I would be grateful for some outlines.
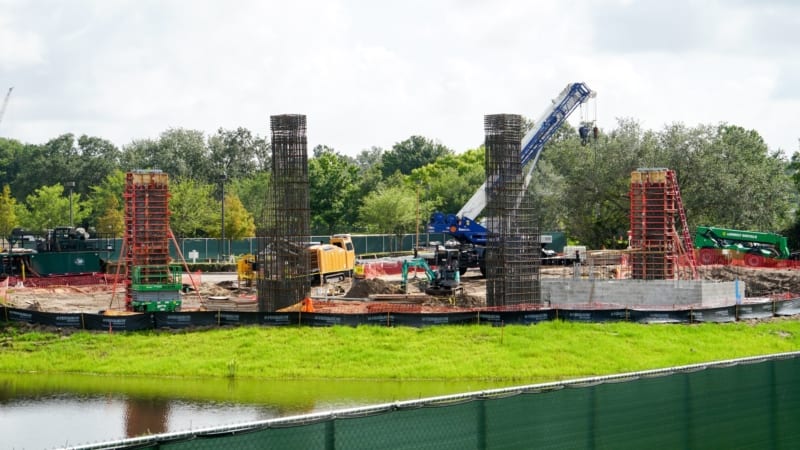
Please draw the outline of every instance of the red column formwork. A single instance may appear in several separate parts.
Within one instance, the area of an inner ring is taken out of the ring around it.
[[[631,254],[629,259],[631,266],[631,275],[633,279],[675,279],[678,252],[676,248],[677,236],[675,225],[676,206],[675,191],[669,184],[668,169],[639,169],[631,174],[630,203]]]
[[[137,171],[127,173],[124,194],[124,220],[125,224],[123,261],[126,269],[126,309],[130,310],[133,296],[131,275],[133,267],[140,266],[166,267],[169,263],[169,204],[168,174],[158,171]]]

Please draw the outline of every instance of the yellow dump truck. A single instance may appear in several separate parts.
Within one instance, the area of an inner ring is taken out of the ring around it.
[[[308,248],[309,254],[309,264],[310,274],[316,281],[323,282],[338,280],[342,280],[346,277],[352,277],[356,259],[354,247],[351,238],[349,234],[337,234],[329,237],[329,243],[325,244],[316,244],[312,245]]]

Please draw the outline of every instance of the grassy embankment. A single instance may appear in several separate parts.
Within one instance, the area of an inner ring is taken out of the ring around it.
[[[530,326],[445,326],[425,328],[343,327],[322,328],[296,327],[267,328],[247,327],[180,333],[158,332],[108,334],[79,332],[67,336],[43,332],[24,332],[13,326],[5,327],[0,334],[0,372],[78,373],[188,377],[225,377],[279,379],[496,380],[530,381],[555,380],[659,368],[694,363],[800,350],[800,320],[777,320],[758,324],[642,325],[629,323],[583,324],[557,321]]]

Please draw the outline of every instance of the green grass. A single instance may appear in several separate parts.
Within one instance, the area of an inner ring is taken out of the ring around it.
[[[320,328],[304,327],[245,327],[188,332],[100,333],[79,332],[66,336],[43,332],[23,332],[19,327],[7,326],[0,334],[0,373],[80,373],[118,375],[271,379],[452,380],[544,381],[609,374],[800,350],[800,320],[777,320],[758,324],[743,323],[684,325],[643,325],[630,323],[586,324],[557,321],[530,326],[446,326],[425,328],[343,327]]]

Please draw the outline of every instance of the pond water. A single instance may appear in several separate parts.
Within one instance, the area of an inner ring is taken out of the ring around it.
[[[182,431],[374,404],[505,387],[511,383],[420,381],[311,381],[167,379],[163,378],[113,377],[78,375],[14,375],[0,374],[0,433],[3,449],[35,449],[65,447],[157,433]]]

